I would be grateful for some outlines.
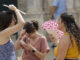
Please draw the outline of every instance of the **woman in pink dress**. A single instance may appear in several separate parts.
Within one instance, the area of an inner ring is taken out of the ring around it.
[[[42,35],[38,32],[39,29],[38,22],[34,20],[30,22],[26,22],[26,24],[25,24],[23,29],[20,35],[20,39],[16,41],[16,45],[15,43],[16,47],[15,46],[16,50],[20,49],[22,47],[24,51],[22,58],[22,60],[44,60],[44,59],[46,55],[49,51],[49,48],[48,43],[46,37]],[[24,43],[20,42],[22,41],[26,42]],[[23,37],[22,38],[22,36],[23,36]]]

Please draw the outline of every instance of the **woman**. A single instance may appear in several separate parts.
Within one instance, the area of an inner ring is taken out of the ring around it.
[[[16,48],[16,50],[17,50],[22,47],[24,51],[22,58],[22,60],[44,60],[44,59],[46,55],[49,51],[49,47],[45,36],[41,35],[38,31],[39,29],[38,22],[34,20],[31,22],[26,22],[26,24],[25,24],[22,32],[21,33],[21,37],[23,34],[24,36],[23,38],[22,36],[22,40],[20,36],[20,38],[22,41],[25,41],[25,44],[22,43],[21,45],[20,41],[19,39],[15,44]]]
[[[58,21],[59,27],[59,29],[63,31],[64,33],[64,34],[61,39],[60,39],[58,44],[57,45],[57,46],[54,51],[56,58],[56,60],[78,60],[79,59],[80,45],[80,32],[78,31],[80,31],[77,25],[76,24],[75,20],[73,16],[66,13],[65,13],[61,14],[61,15]],[[53,39],[54,39],[54,38],[53,37]]]
[[[13,13],[9,11],[1,11],[0,14],[0,60],[17,60],[16,55],[14,51],[14,45],[10,38],[11,35],[17,32],[23,27],[25,23],[24,20],[21,15],[17,8],[13,5],[9,5],[8,8],[11,10],[15,11],[15,12],[17,16],[18,22],[15,26],[15,19]]]

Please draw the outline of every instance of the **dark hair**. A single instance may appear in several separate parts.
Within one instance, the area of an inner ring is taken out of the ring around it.
[[[62,20],[62,22],[65,24],[66,30],[69,34],[70,32],[70,37],[71,39],[73,35],[75,38],[75,40],[79,49],[80,49],[80,30],[77,25],[73,16],[67,13],[62,13],[64,14],[60,14],[62,15],[60,16]]]
[[[10,11],[1,11],[0,14],[0,31],[1,31],[7,28],[8,26],[9,28],[9,24],[10,25],[12,21],[12,17],[13,13]]]
[[[38,22],[35,20],[30,21],[32,22],[26,22],[23,28],[24,29],[25,29],[27,33],[31,33],[36,32],[34,31],[39,29],[39,27]]]

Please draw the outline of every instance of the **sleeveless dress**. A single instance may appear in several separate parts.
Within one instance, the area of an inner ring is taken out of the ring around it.
[[[6,44],[2,45],[0,45],[0,60],[17,60],[17,59],[14,49],[14,44],[12,40],[9,40]]]

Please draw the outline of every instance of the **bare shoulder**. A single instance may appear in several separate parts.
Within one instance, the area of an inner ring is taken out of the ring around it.
[[[70,37],[67,35],[63,35],[59,42],[59,43],[64,44],[70,44],[71,42]]]

